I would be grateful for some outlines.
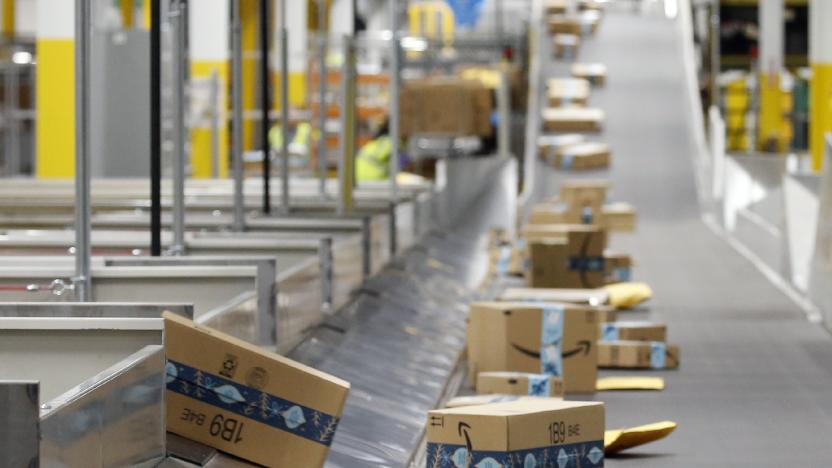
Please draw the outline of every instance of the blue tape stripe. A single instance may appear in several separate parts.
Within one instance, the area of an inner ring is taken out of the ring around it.
[[[339,418],[260,391],[168,359],[166,367],[167,379],[167,389],[222,409],[326,446],[330,445],[339,422]]]
[[[612,341],[617,341],[619,338],[619,326],[615,323],[609,322],[602,325],[602,340],[607,342]]]
[[[527,394],[531,396],[542,396],[546,397],[551,396],[550,380],[550,376],[541,374],[528,374],[528,385]]]
[[[662,342],[650,342],[651,349],[650,354],[650,364],[651,368],[656,369],[664,369],[666,366],[666,344]]]
[[[501,468],[510,467],[535,468],[539,467],[576,468],[590,468],[603,467],[604,458],[603,441],[593,441],[506,452],[473,450],[469,453],[468,449],[462,445],[431,443],[427,443],[427,466],[433,468],[457,468],[461,467],[484,468]]]
[[[578,256],[571,256],[568,260],[568,266],[570,270],[587,271],[604,271],[605,267],[605,261],[604,257]]]
[[[562,345],[564,322],[564,306],[544,306],[542,313],[541,340],[540,357],[542,374],[551,375],[563,377],[562,349]]]

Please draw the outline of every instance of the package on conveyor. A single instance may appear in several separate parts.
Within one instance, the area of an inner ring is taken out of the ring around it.
[[[564,132],[600,132],[604,121],[605,115],[602,109],[586,107],[558,107],[554,108],[547,108],[542,110],[542,117],[545,129],[549,131]]]
[[[403,83],[400,100],[401,131],[404,136],[422,133],[434,133],[461,136],[490,136],[493,132],[490,117],[494,107],[492,91],[478,80],[468,80],[455,77],[434,77],[418,80],[408,80]]]
[[[656,341],[625,341],[601,341],[597,342],[599,367],[606,368],[658,369],[674,369],[679,366],[680,356],[680,349],[677,345]]]
[[[350,386],[347,382],[212,329],[198,325],[191,321],[166,312],[164,316],[167,384],[166,399],[168,431],[264,466],[323,466],[341,416]]]
[[[554,42],[554,54],[556,58],[563,59],[574,59],[577,57],[581,42],[580,35],[572,34],[559,33],[554,35],[553,44]]]
[[[516,276],[522,276],[526,268],[526,260],[527,255],[523,243],[515,243],[506,241],[489,248],[489,273],[492,274]]]
[[[574,105],[581,106],[586,105],[590,95],[590,84],[587,80],[576,78],[553,78],[548,80],[547,85],[547,94],[549,105],[553,107],[570,106]]]
[[[529,263],[527,282],[531,287],[548,288],[597,288],[606,284],[606,276],[603,253],[606,246],[606,231],[595,225],[560,225],[569,227],[566,233],[566,241],[552,237],[543,237],[546,233],[544,228],[554,228],[559,225],[535,226],[539,229],[533,237],[527,230],[528,239]]]
[[[435,410],[429,412],[426,424],[426,467],[431,468],[488,467],[537,467],[564,466],[590,468],[601,467],[604,463],[604,444],[605,424],[604,405],[600,402],[582,402],[551,399],[536,399]]]
[[[563,14],[554,14],[547,17],[548,30],[550,34],[568,34],[581,36],[583,29],[581,17]]]
[[[666,342],[667,333],[665,324],[661,323],[645,321],[623,321],[619,322],[613,321],[600,324],[600,340],[605,342],[628,341]]]
[[[631,204],[624,202],[616,202],[607,204],[601,208],[605,226],[608,230],[621,232],[630,231],[634,231],[636,227],[636,221],[637,215],[636,210]]]
[[[556,153],[565,147],[586,141],[585,135],[574,133],[569,134],[551,134],[543,135],[538,138],[538,144],[539,158],[550,163],[554,158]]]
[[[545,397],[564,397],[564,386],[562,377],[552,375],[522,372],[496,371],[479,372],[476,377],[476,388],[478,393],[485,394],[498,394],[523,395]]]
[[[649,286],[643,283],[634,283],[629,282],[607,285],[601,288],[593,289],[549,288],[507,288],[498,296],[498,300],[505,301],[528,302],[560,302],[587,305],[596,307],[603,306],[609,306],[615,309],[628,309],[639,305],[652,298],[652,292]],[[615,321],[615,314],[609,319],[603,321]],[[599,311],[599,317],[604,317],[603,313]]]
[[[629,254],[617,252],[608,249],[604,251],[604,263],[605,275],[607,284],[625,282],[631,281],[632,275],[633,260]]]
[[[555,168],[571,170],[586,170],[604,168],[610,167],[611,151],[608,144],[600,142],[586,142],[564,147],[554,153],[554,157],[549,162]]]
[[[546,0],[544,6],[544,10],[547,15],[555,15],[562,14],[566,13],[567,9],[567,0]]]
[[[574,63],[571,68],[571,73],[573,77],[585,79],[589,81],[592,85],[599,86],[604,86],[607,78],[607,66],[601,63]]]
[[[596,341],[599,335],[598,311],[591,307],[569,304],[544,303],[478,302],[471,304],[467,334],[469,369],[471,376],[476,376],[479,372],[506,371],[547,374],[562,377],[566,394],[595,392],[597,375]]]

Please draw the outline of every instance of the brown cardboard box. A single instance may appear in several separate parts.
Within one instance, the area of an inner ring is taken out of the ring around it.
[[[534,225],[542,225],[575,224],[580,222],[580,220],[570,220],[566,209],[566,205],[562,204],[542,203],[533,206],[530,215],[529,224]]]
[[[509,244],[502,244],[489,249],[489,272],[493,274],[503,275],[522,276],[525,271],[526,255],[523,248]]]
[[[604,267],[603,254],[606,242],[606,232],[598,226],[582,225],[576,225],[584,229],[570,229],[567,234],[567,241],[543,241],[529,240],[529,253],[530,263],[529,280],[530,286],[537,288],[597,288],[606,284]]]
[[[559,193],[559,198],[565,203],[570,206],[577,205],[578,209],[589,206],[595,209],[600,209],[605,202],[610,185],[609,181],[602,179],[578,179],[564,181],[561,185]]]
[[[196,325],[192,321],[165,312],[165,348],[167,360],[167,430],[250,461],[267,466],[296,466],[310,467],[323,466],[350,388],[349,383],[209,328]]]
[[[563,378],[551,375],[502,371],[492,371],[490,372],[481,372],[477,375],[475,388],[479,394],[499,394],[522,395],[550,397],[562,397],[564,393]]]
[[[632,205],[622,202],[607,204],[602,207],[602,211],[606,226],[610,230],[625,232],[630,232],[635,230],[637,217],[636,210]]]
[[[600,132],[602,127],[605,116],[604,112],[600,109],[587,107],[556,107],[554,108],[547,108],[542,111],[542,117],[545,129],[549,131],[566,132]]]
[[[579,36],[582,34],[582,26],[580,18],[561,14],[549,15],[547,19],[548,25],[548,30],[550,34],[569,34]]]
[[[469,366],[470,375],[492,371],[508,371],[550,374],[563,377],[566,393],[594,393],[597,374],[595,343],[599,334],[597,312],[591,308],[566,304],[540,303],[482,302],[471,304],[467,334]]]
[[[661,342],[625,341],[598,341],[598,357],[599,367],[610,368],[662,369],[674,369],[679,366],[680,356],[680,350],[678,346]]]
[[[492,132],[490,117],[493,107],[492,91],[479,81],[447,77],[437,78],[404,81],[400,101],[401,105],[402,135],[409,135],[420,133],[432,133],[456,135],[467,135],[490,136]]]
[[[592,308],[596,312],[599,323],[612,322],[617,321],[617,310],[606,303],[609,294],[603,289],[564,289],[542,288],[507,288],[497,297],[497,301],[512,302],[551,303],[565,303],[579,305]]]
[[[604,252],[605,274],[607,283],[611,283],[626,282],[631,280],[633,262],[631,256],[628,254],[620,253],[607,250]]]
[[[573,105],[582,106],[586,104],[590,95],[590,84],[587,80],[575,78],[553,78],[548,80],[547,85],[547,94],[550,106],[555,107],[568,106]]]
[[[610,342],[617,341],[647,341],[666,342],[667,333],[665,324],[653,322],[625,321],[621,322],[609,322],[601,324],[601,341],[606,341]]]
[[[585,142],[585,136],[581,134],[572,133],[570,134],[548,135],[544,135],[538,138],[538,142],[539,156],[542,160],[550,162],[554,161],[555,154],[562,148],[579,143]]]
[[[563,466],[589,468],[595,468],[604,466],[604,437],[605,423],[603,402],[578,402],[553,399],[535,399],[429,411],[426,425],[427,453],[426,467],[431,468],[484,467],[552,467]]]
[[[548,16],[549,15],[562,14],[566,12],[567,8],[567,0],[546,0],[544,8]]]
[[[601,63],[576,63],[572,65],[571,70],[572,76],[589,80],[591,84],[598,86],[604,86],[606,81],[607,69],[605,65]]]
[[[553,164],[556,168],[581,170],[604,168],[609,167],[611,156],[610,148],[607,144],[598,142],[588,142],[566,147],[555,153]]]

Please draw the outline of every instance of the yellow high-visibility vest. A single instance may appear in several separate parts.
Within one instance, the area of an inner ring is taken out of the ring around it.
[[[381,136],[369,142],[360,149],[355,162],[357,180],[382,180],[389,178],[389,165],[392,149],[391,139],[387,136]]]

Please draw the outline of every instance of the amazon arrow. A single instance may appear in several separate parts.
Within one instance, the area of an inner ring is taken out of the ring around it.
[[[591,349],[591,342],[587,340],[580,340],[576,348],[568,351],[563,351],[561,354],[563,358],[568,358],[573,356],[582,354],[584,355],[588,355]],[[540,351],[530,350],[522,347],[516,344],[512,343],[512,346],[515,350],[533,358],[540,359]]]

